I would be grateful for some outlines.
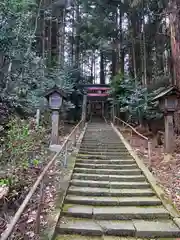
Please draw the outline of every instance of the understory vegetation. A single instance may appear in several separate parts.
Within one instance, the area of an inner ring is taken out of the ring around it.
[[[111,84],[111,92],[112,96],[114,96],[115,101],[120,113],[126,113],[125,120],[127,120],[132,123],[139,124],[148,123],[148,121],[161,119],[163,118],[163,114],[160,111],[158,106],[158,102],[152,102],[153,97],[154,97],[165,88],[163,87],[153,91],[149,91],[148,89],[144,87],[133,79],[126,75],[118,74],[112,79]]]

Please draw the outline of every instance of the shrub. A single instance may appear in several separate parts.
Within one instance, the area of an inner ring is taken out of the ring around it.
[[[26,120],[22,120],[18,118],[14,118],[9,122],[8,127],[7,135],[5,141],[5,145],[4,150],[2,155],[3,163],[10,163],[14,165],[21,165],[22,167],[26,167],[30,166],[34,159],[37,159],[37,155],[41,154],[44,148],[44,140],[46,132],[44,128],[40,127],[36,130],[34,119]]]

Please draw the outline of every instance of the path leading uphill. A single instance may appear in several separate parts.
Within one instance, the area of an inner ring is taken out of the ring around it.
[[[66,196],[58,225],[56,231],[56,239],[63,240],[88,240],[93,239],[97,240],[124,239],[160,239],[168,237],[172,240],[180,236],[180,230],[173,220],[171,214],[162,203],[146,178],[142,170],[138,166],[135,159],[131,155],[119,137],[114,131],[111,126],[104,123],[90,123],[85,133],[76,162],[71,181]]]

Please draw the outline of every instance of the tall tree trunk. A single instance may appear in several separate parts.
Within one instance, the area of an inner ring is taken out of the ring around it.
[[[59,24],[59,56],[58,61],[60,68],[63,68],[64,66],[64,43],[65,45],[64,40],[65,40],[64,36],[65,24],[64,26],[65,22],[65,9],[60,9]]]
[[[94,57],[93,50],[91,56],[90,69],[90,71],[91,81],[93,85],[93,63]]]
[[[180,53],[180,25],[179,21],[180,11],[180,5],[179,0],[170,0],[171,11],[170,18],[170,23],[171,41],[171,49],[173,65],[173,71],[174,83],[180,90],[180,57],[179,59]],[[175,128],[176,132],[180,132],[180,114],[176,112],[174,115]]]
[[[136,80],[137,82],[137,75],[136,62],[135,49],[134,39],[132,36],[132,57],[133,67],[134,73],[134,77]]]
[[[93,77],[94,75],[93,84],[97,83],[96,82],[96,51],[94,51],[93,54]]]
[[[48,66],[51,66],[52,60],[52,13],[49,17],[48,26]],[[52,0],[50,2],[50,4],[52,4]]]
[[[180,52],[180,27],[179,18],[180,4],[178,0],[170,0],[170,5],[172,8],[172,10],[170,16],[170,23],[171,41],[171,49],[173,65],[173,69],[174,83],[176,86],[180,88],[180,58],[179,60]]]
[[[124,56],[123,41],[123,35],[122,24],[123,20],[122,22],[123,15],[122,11],[121,6],[117,9],[119,9],[119,27],[120,43],[120,49],[119,53],[120,59],[120,69],[122,74],[124,74]]]
[[[71,65],[74,66],[75,62],[74,46],[75,34],[75,7],[73,3],[72,4],[72,27],[71,42]]]
[[[102,50],[100,50],[100,84],[105,84],[105,76],[104,69],[105,71],[104,66],[104,54]]]
[[[80,16],[80,5],[79,0],[76,0],[76,29],[75,44],[75,67],[78,68],[80,67],[80,60],[79,62],[80,58],[79,60],[80,56],[80,34],[79,30]]]
[[[144,0],[142,2],[143,15],[142,18],[142,36],[143,52],[143,86],[146,87],[147,87],[147,64],[146,60],[147,62],[146,51],[146,42],[145,27],[145,23],[144,8]]]

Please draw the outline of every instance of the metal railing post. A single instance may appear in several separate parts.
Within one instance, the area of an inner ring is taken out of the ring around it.
[[[68,141],[65,146],[65,150],[64,159],[64,164],[63,164],[66,169],[67,166],[67,156],[68,150],[67,149]]]
[[[130,143],[131,145],[132,141],[133,132],[131,128],[130,133]]]
[[[152,142],[151,144],[150,140],[148,140],[148,152],[149,164],[151,168],[152,160]]]
[[[73,140],[73,146],[76,146],[76,139],[77,129],[74,133]]]
[[[40,224],[41,218],[40,218],[42,210],[43,205],[44,203],[43,204],[44,198],[44,177],[40,184],[40,194],[38,207],[36,217],[36,221],[35,225],[36,223],[35,229],[35,233],[38,234],[40,233]]]

